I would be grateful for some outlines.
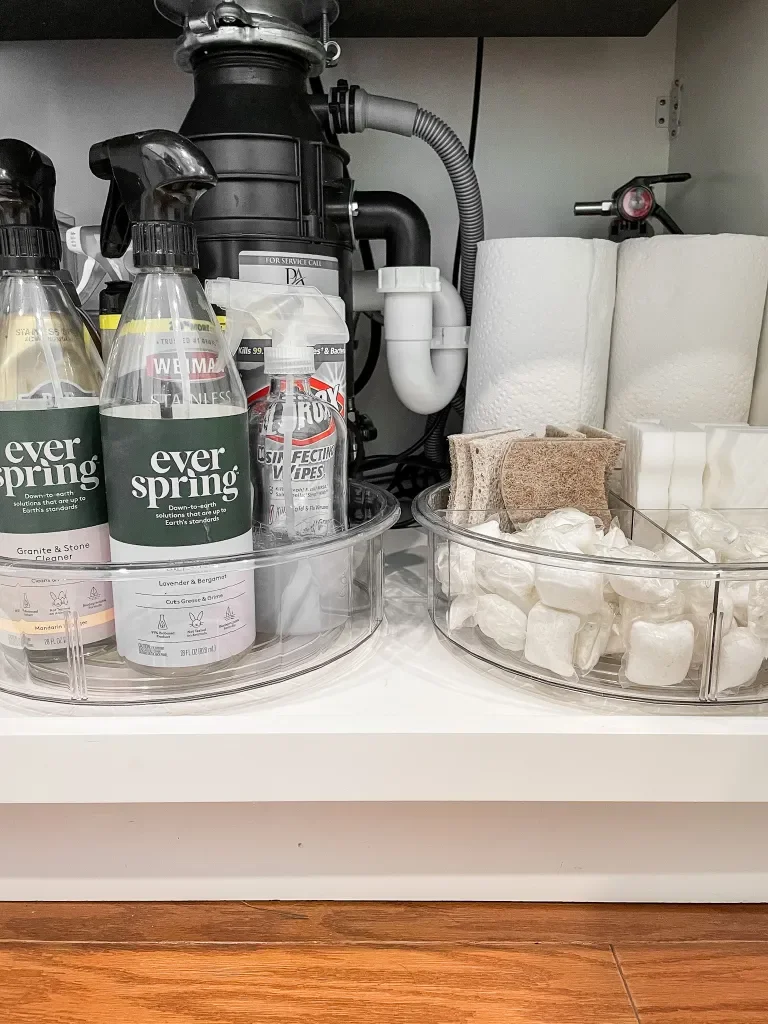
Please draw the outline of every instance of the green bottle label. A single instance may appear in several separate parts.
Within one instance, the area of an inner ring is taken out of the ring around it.
[[[34,411],[0,411],[0,532],[11,534],[35,534],[72,531],[105,524],[107,516],[98,405],[92,405]]]
[[[101,416],[102,433],[106,459],[107,500],[110,513],[110,536],[119,542],[146,547],[184,547],[221,542],[249,533],[251,526],[251,504],[247,415],[243,412],[228,416],[181,419],[135,419],[107,413]]]

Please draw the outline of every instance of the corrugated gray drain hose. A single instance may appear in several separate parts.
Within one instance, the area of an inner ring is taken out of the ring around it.
[[[371,94],[356,86],[349,87],[346,82],[340,82],[338,86],[331,90],[329,108],[334,129],[338,133],[355,133],[370,129],[388,132],[421,139],[439,155],[450,177],[454,190],[459,213],[461,242],[461,276],[460,289],[469,320],[471,316],[478,243],[484,240],[484,219],[481,193],[473,165],[463,144],[452,128],[436,115],[410,102]]]

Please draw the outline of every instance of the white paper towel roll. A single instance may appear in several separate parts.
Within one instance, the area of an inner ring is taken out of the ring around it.
[[[485,241],[479,247],[468,370],[465,429],[472,432],[498,428],[519,428],[528,432],[539,432],[549,423],[572,427],[582,424],[603,426],[611,326],[615,295],[617,246],[607,241],[564,238],[516,238]]]
[[[767,304],[759,346],[749,421],[750,425],[768,427],[768,306]]]
[[[620,246],[617,289],[605,424],[610,431],[624,435],[627,423],[637,420],[670,418],[725,423],[745,421],[749,415],[759,343],[768,288],[768,238],[726,234],[711,236],[667,236],[623,242]]]

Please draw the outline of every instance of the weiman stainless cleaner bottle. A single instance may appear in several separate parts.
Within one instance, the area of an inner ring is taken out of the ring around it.
[[[217,182],[215,174],[205,156],[183,137],[167,131],[149,131],[115,138],[90,148],[90,167],[97,176],[112,182],[102,225],[102,252],[111,258],[124,254],[132,236],[135,264],[139,268],[110,351],[101,400],[101,417],[113,561],[126,563],[195,561],[233,556],[253,551],[246,395],[216,319],[193,270],[197,265],[196,235],[190,221],[196,199]],[[250,649],[255,637],[253,572],[202,569],[114,585],[118,653],[147,672],[187,676],[228,662]]]
[[[99,392],[104,368],[92,340],[83,330],[83,322],[57,274],[62,249],[54,212],[55,171],[49,159],[24,141],[0,140],[0,435],[0,556],[40,563],[40,576],[0,574],[0,643],[10,650],[24,650],[30,662],[66,658],[68,647],[100,645],[115,633],[111,586],[105,582],[85,582],[70,574],[45,572],[45,564],[104,563],[110,560],[99,416]]]

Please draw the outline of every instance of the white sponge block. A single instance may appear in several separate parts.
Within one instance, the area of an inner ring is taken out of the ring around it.
[[[493,640],[502,648],[515,652],[523,651],[526,642],[527,616],[517,605],[493,594],[486,594],[479,597],[477,601],[476,622],[483,634]]]
[[[664,425],[673,435],[674,456],[669,491],[669,509],[701,508],[704,501],[704,477],[707,461],[707,434],[700,426],[664,420]]]
[[[529,614],[525,647],[525,658],[530,664],[546,669],[563,678],[569,679],[574,677],[574,652],[576,635],[581,627],[581,620],[577,614],[552,609],[539,602]]]
[[[764,658],[763,644],[749,629],[737,627],[722,637],[718,670],[718,693],[722,693],[742,687],[754,681],[762,665]]]
[[[673,435],[657,421],[641,421],[629,424],[623,474],[623,497],[637,509],[652,511],[662,511],[669,508],[669,497],[675,454]]]
[[[685,680],[692,663],[694,644],[694,627],[688,620],[669,623],[653,623],[641,620],[633,624],[630,634],[626,664],[626,677],[629,682],[638,686],[653,688],[667,688],[677,686]]]
[[[724,509],[735,508],[749,509],[768,508],[768,478],[762,469],[768,462],[768,430],[763,428],[735,427],[711,427],[707,429],[707,469],[705,474],[703,502],[707,507]]]

